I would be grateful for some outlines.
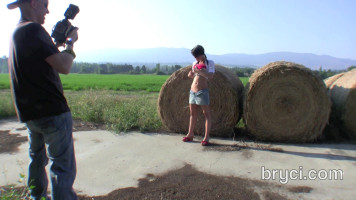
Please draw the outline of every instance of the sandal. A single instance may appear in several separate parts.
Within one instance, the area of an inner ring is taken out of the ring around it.
[[[189,142],[193,141],[193,137],[183,137],[183,140],[181,141],[185,142]]]
[[[206,146],[210,145],[209,141],[207,141],[203,140],[201,143],[202,146]]]

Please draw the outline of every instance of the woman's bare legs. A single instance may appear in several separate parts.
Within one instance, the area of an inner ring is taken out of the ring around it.
[[[192,139],[194,136],[194,130],[197,120],[198,105],[194,104],[189,104],[190,106],[190,117],[189,130],[187,135],[185,136]]]
[[[205,136],[203,140],[204,141],[208,142],[210,138],[211,123],[212,123],[210,107],[209,105],[202,105],[201,108],[202,106],[203,113],[205,117]]]

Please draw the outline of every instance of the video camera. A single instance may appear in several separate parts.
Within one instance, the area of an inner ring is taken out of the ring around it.
[[[66,11],[64,15],[65,17],[66,18],[58,22],[57,23],[53,29],[52,32],[51,37],[53,37],[56,44],[57,43],[61,44],[65,42],[68,35],[72,30],[76,28],[77,27],[72,26],[70,22],[69,23],[69,19],[74,19],[75,17],[79,12],[80,11],[78,6],[71,4],[70,4]]]

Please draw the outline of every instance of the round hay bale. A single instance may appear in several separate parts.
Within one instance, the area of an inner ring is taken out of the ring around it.
[[[342,76],[344,75],[344,73],[340,73],[333,76],[329,77],[328,78],[324,80],[324,82],[327,88],[328,88],[338,79]]]
[[[269,64],[255,71],[252,75],[245,89],[244,108],[244,118],[245,124],[250,133],[258,139],[266,141],[289,142],[293,142],[297,143],[302,142],[313,141],[321,135],[328,121],[331,109],[331,103],[327,95],[327,91],[324,82],[319,78],[313,74],[311,70],[301,65],[289,62],[279,61]]]
[[[329,91],[329,95],[331,99],[332,103],[332,115],[330,119],[330,123],[338,125],[340,130],[345,134],[349,136],[351,139],[356,140],[356,69],[351,70],[345,73],[335,81],[328,87]]]
[[[209,80],[210,104],[212,119],[211,136],[229,136],[233,133],[233,129],[241,117],[240,99],[243,89],[243,85],[241,81],[231,70],[219,65],[215,65],[215,73],[213,79]],[[163,85],[160,92],[158,102],[158,112],[164,126],[172,132],[188,134],[190,116],[189,103],[189,92],[193,79],[187,77],[188,73],[191,69],[191,65],[177,71],[171,75]],[[194,131],[196,135],[204,135],[205,131],[205,118],[200,108],[198,116],[197,123]]]

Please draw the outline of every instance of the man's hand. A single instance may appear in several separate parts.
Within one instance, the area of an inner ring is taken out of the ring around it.
[[[78,32],[77,32],[79,28],[77,28],[77,27],[73,29],[68,35],[67,39],[70,39],[74,42],[73,43],[77,41],[78,39]]]
[[[54,54],[46,58],[46,62],[50,64],[50,66],[58,72],[64,74],[69,74],[70,70],[72,66],[75,55],[73,56],[72,54],[64,52],[63,54],[63,52],[61,53]],[[75,28],[68,34],[67,41],[68,39],[72,41],[72,43],[71,45],[67,43],[66,44],[66,50],[73,50],[73,43],[77,41],[78,37],[78,32],[77,34],[78,28]],[[65,44],[56,44],[56,46],[62,46]]]
[[[68,35],[66,39],[66,40],[70,40],[69,39],[73,42],[73,45],[78,39],[78,34],[77,32],[79,28],[78,29],[77,27],[73,29]],[[54,45],[58,48],[61,47],[65,47],[65,43],[57,43]]]

